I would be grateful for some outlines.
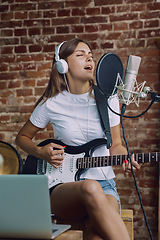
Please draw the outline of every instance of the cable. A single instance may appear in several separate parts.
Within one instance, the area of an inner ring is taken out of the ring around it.
[[[128,118],[136,118],[140,117],[146,113],[150,108],[155,101],[153,99],[151,102],[145,111],[144,111],[140,114],[136,116],[131,116],[123,115],[123,117]],[[120,116],[122,115],[116,112],[109,106],[108,102],[107,101],[107,105],[110,110],[115,114],[119,116]]]
[[[123,115],[125,111],[126,107],[126,105],[124,104],[122,104],[121,113],[121,122],[123,133],[123,137],[126,144],[128,155],[130,159],[131,166],[131,170],[134,180],[136,189],[138,194],[141,207],[143,212],[146,225],[150,235],[151,240],[153,240],[152,232],[151,232],[148,222],[147,218],[143,205],[141,195],[139,191],[136,178],[135,174],[133,170],[133,166],[131,157],[129,149],[128,143],[125,136],[125,131],[123,123]]]

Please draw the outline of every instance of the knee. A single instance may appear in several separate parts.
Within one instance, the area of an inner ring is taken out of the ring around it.
[[[94,199],[98,199],[96,198],[102,196],[100,195],[105,195],[102,189],[100,183],[95,180],[84,180],[81,186],[82,197],[86,198],[84,199],[89,199],[90,201],[90,198],[93,202]]]

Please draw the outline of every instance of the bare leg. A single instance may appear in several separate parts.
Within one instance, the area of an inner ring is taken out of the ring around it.
[[[112,196],[108,195],[106,196],[103,191],[100,184],[96,181],[92,180],[84,180],[84,181],[68,183],[63,184],[55,188],[51,195],[51,211],[59,217],[65,220],[73,220],[77,221],[89,217],[86,221],[86,229],[88,232],[88,239],[97,240],[103,239],[106,240],[128,240],[130,239],[126,228],[117,210],[117,200]]]

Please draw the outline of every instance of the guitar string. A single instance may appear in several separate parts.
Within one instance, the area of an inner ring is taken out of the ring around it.
[[[67,89],[69,93],[70,99],[70,103],[74,111],[79,127],[81,132],[83,136],[87,143],[88,141],[89,143],[89,116],[90,102],[90,98],[89,96],[88,102],[87,121],[87,136],[85,135],[80,124],[79,119],[77,115],[77,113],[74,105],[72,99],[68,83],[66,77],[65,73],[64,75],[64,79],[67,87]]]

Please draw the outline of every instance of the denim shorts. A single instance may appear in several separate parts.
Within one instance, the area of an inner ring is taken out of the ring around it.
[[[119,204],[120,204],[120,200],[119,196],[117,192],[116,184],[114,180],[115,179],[110,179],[106,180],[95,180],[98,181],[100,183],[103,190],[106,195],[111,195],[115,197],[117,199],[118,203]],[[79,180],[86,180],[83,178],[81,179]]]
[[[100,183],[103,190],[106,195],[108,195],[106,194],[110,195],[114,196],[117,200],[119,205],[120,203],[120,201],[119,196],[117,192],[117,188],[115,187],[116,185],[114,179],[109,179],[107,180],[95,180],[98,181]],[[50,195],[55,188],[56,187],[61,184],[62,184],[64,183],[60,183],[56,185],[49,189]],[[86,180],[83,178],[81,180],[80,178],[80,182],[82,180]]]

